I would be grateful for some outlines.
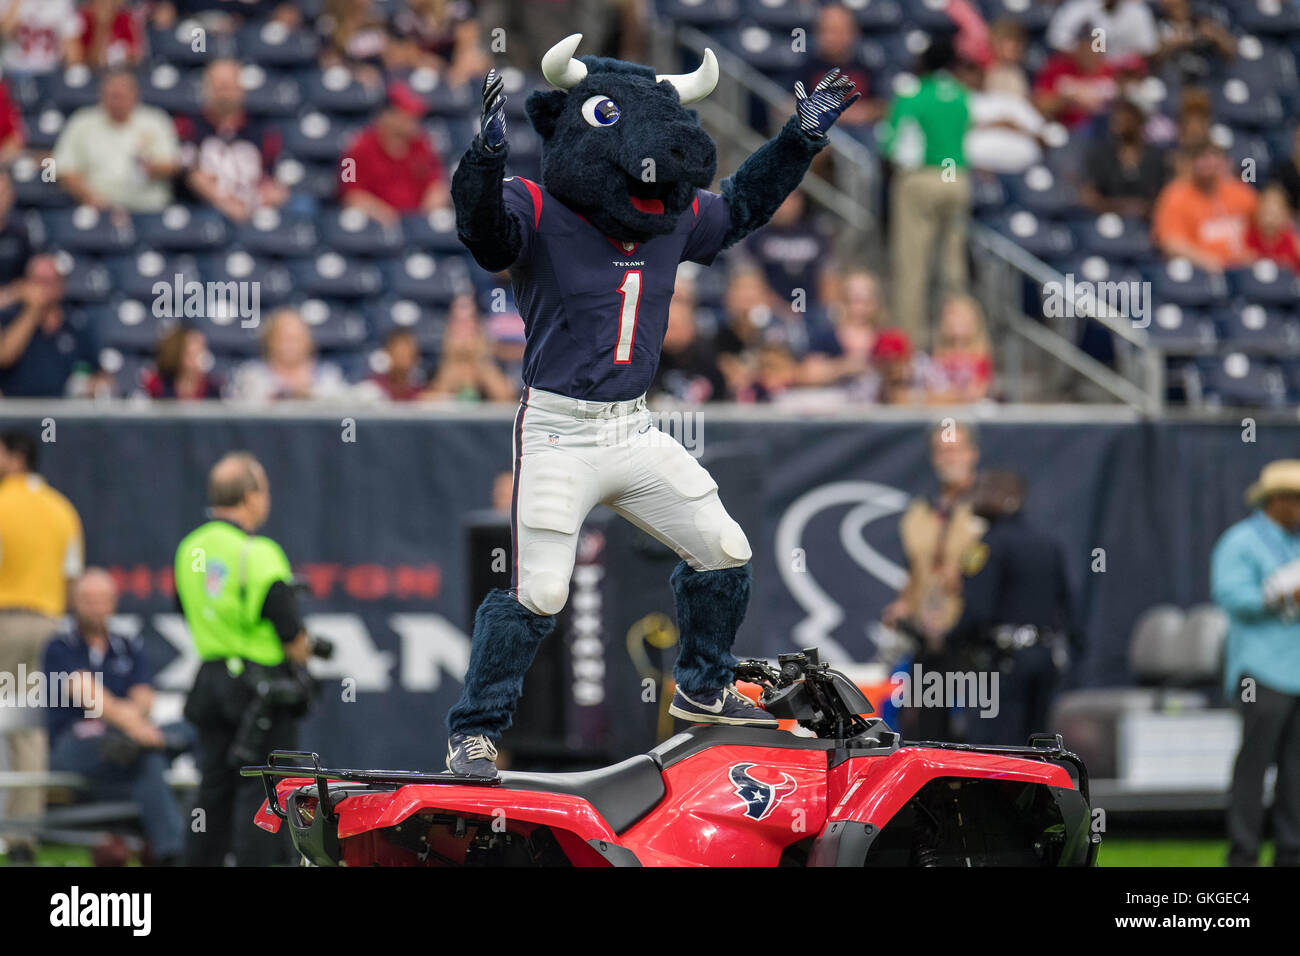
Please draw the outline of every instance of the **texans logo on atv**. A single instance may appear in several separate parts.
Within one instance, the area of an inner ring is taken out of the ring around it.
[[[782,780],[778,783],[765,783],[752,776],[748,771],[756,765],[752,763],[741,763],[730,768],[729,776],[737,794],[746,806],[745,815],[756,820],[764,820],[782,800],[797,789],[797,782],[789,774],[782,772]]]

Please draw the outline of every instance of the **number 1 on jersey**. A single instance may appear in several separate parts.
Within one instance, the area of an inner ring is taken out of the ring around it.
[[[619,327],[614,360],[614,364],[628,364],[631,360],[641,288],[641,272],[637,270],[630,270],[625,273],[624,279],[618,289],[622,297],[619,319]]]

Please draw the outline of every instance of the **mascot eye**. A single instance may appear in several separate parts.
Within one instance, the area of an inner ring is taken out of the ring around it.
[[[594,127],[612,126],[620,119],[620,110],[617,104],[611,99],[602,95],[597,95],[591,97],[583,103],[581,110],[582,116],[587,123]]]

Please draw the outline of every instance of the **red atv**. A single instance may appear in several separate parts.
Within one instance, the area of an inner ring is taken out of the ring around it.
[[[691,727],[646,753],[602,769],[572,773],[503,772],[495,781],[428,773],[325,769],[315,754],[276,750],[266,766],[242,768],[245,776],[262,776],[268,798],[254,822],[273,833],[285,822],[307,864],[354,866],[570,865],[923,866],[1092,866],[1101,838],[1091,831],[1086,769],[1057,736],[1035,735],[1026,747],[983,747],[929,742],[905,743],[879,719],[862,717],[873,708],[854,684],[808,651],[779,657],[779,669],[757,660],[740,663],[736,678],[761,685],[761,704],[778,718],[793,719],[814,737],[766,729],[711,725]]]

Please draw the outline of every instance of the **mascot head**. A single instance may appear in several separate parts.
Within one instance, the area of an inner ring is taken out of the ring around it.
[[[542,74],[556,90],[533,92],[525,103],[530,122],[543,139],[542,180],[547,190],[613,239],[639,242],[672,232],[680,215],[689,207],[697,189],[710,186],[716,171],[716,146],[699,124],[696,113],[683,107],[706,97],[718,82],[718,65],[712,51],[706,50],[702,65],[692,74],[657,76],[651,68],[618,60],[588,56],[573,58],[582,34],[574,34],[556,44],[542,59]]]

